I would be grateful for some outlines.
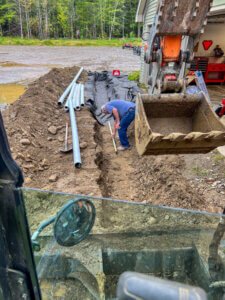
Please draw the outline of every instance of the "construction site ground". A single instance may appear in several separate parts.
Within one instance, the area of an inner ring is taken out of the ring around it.
[[[117,199],[134,201],[183,208],[194,209],[212,212],[221,212],[225,206],[225,158],[216,150],[206,155],[177,155],[140,157],[137,153],[135,148],[133,127],[129,129],[130,139],[133,146],[131,150],[115,154],[108,126],[102,127],[95,121],[87,107],[76,113],[77,117],[82,159],[82,169],[74,169],[72,153],[64,154],[58,150],[63,147],[66,121],[69,121],[69,115],[56,103],[59,97],[74,77],[79,67],[53,69],[47,74],[30,84],[24,95],[22,96],[3,113],[6,128],[13,156],[24,172],[25,180],[24,186],[33,188],[70,193],[109,197]],[[209,90],[213,101],[219,103],[225,92],[224,86],[211,86]],[[80,81],[85,82],[88,73],[84,72]],[[68,141],[71,142],[71,131]]]

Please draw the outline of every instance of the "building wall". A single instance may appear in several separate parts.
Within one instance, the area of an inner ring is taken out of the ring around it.
[[[218,45],[223,49],[224,53],[225,51],[225,40],[224,36],[225,28],[225,23],[208,23],[205,29],[205,30],[204,34],[201,35],[199,43],[198,50],[196,54],[196,56],[213,57],[214,57],[214,52],[213,50],[217,44]],[[205,40],[211,40],[213,41],[213,45],[211,46],[209,50],[204,50],[202,43]],[[218,58],[216,60],[218,63]],[[220,58],[223,60],[224,60],[224,58]]]
[[[148,35],[147,36],[147,32],[149,32],[150,27],[154,20],[154,17],[156,12],[158,1],[159,0],[147,0],[145,10],[144,17],[144,21],[143,32],[145,40]],[[140,82],[143,83],[147,84],[148,83],[149,65],[144,62],[144,49],[142,46],[141,61],[141,65]]]
[[[215,15],[224,14],[225,12],[225,0],[214,0],[213,3],[213,5],[211,9],[211,15]]]
[[[213,6],[224,5],[225,5],[225,0],[214,0],[213,2]]]

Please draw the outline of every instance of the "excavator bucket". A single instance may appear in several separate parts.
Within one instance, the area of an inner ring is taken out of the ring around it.
[[[174,94],[148,95],[138,95],[136,103],[137,106],[135,122],[135,135],[137,151],[141,155],[181,154],[196,153],[207,153],[220,146],[225,145],[225,127],[216,115],[207,101],[203,93],[192,95],[178,94]]]

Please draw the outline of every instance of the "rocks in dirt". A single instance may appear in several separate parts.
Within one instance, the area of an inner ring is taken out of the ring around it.
[[[221,181],[215,181],[214,183],[213,181],[212,187],[216,187],[217,185],[221,183]]]
[[[204,201],[203,197],[200,198],[198,194],[195,192],[191,186],[182,175],[181,171],[184,166],[184,162],[182,158],[178,156],[163,156],[153,157],[149,156],[134,160],[134,164],[135,170],[134,178],[136,178],[136,184],[139,191],[139,200],[145,200],[151,199],[151,203],[163,205],[162,204],[176,207],[189,208],[193,208],[198,209]]]
[[[24,160],[25,158],[25,157],[22,153],[18,152],[14,157],[15,160],[19,159]]]
[[[89,148],[92,149],[96,149],[97,148],[97,144],[95,142],[91,142],[89,145]]]
[[[33,161],[32,157],[30,156],[32,155],[27,154],[25,158],[25,161],[28,162],[28,163]]]
[[[20,142],[23,146],[27,146],[31,145],[31,141],[27,138],[24,138],[20,140]]]
[[[33,180],[29,177],[26,177],[25,180],[25,184],[30,184],[32,181]]]
[[[63,142],[64,141],[64,137],[63,136],[59,136],[58,139],[59,142]]]
[[[88,147],[88,143],[86,142],[81,142],[80,145],[80,149],[82,149],[82,150],[87,148]]]
[[[48,127],[48,132],[53,135],[56,135],[58,130],[58,128],[57,127],[52,125],[53,126]]]
[[[42,166],[44,166],[48,165],[48,162],[46,158],[44,158],[41,163]]]
[[[49,177],[49,182],[53,182],[52,183],[57,181],[59,178],[57,174],[54,174]]]
[[[44,158],[41,162],[40,164],[42,168],[43,166],[46,170],[46,167],[48,167],[48,162],[46,158]]]
[[[33,169],[35,166],[32,164],[30,163],[26,163],[28,164],[23,164],[23,168],[28,169]]]

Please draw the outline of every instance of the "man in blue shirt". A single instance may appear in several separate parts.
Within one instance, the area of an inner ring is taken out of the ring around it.
[[[121,145],[121,146],[117,149],[121,151],[126,150],[130,148],[130,146],[127,135],[127,130],[130,124],[134,121],[135,117],[135,104],[131,102],[122,100],[113,100],[102,106],[101,111],[105,114],[112,114],[114,118],[114,125],[113,136],[115,137],[117,130],[118,130],[119,137]]]

